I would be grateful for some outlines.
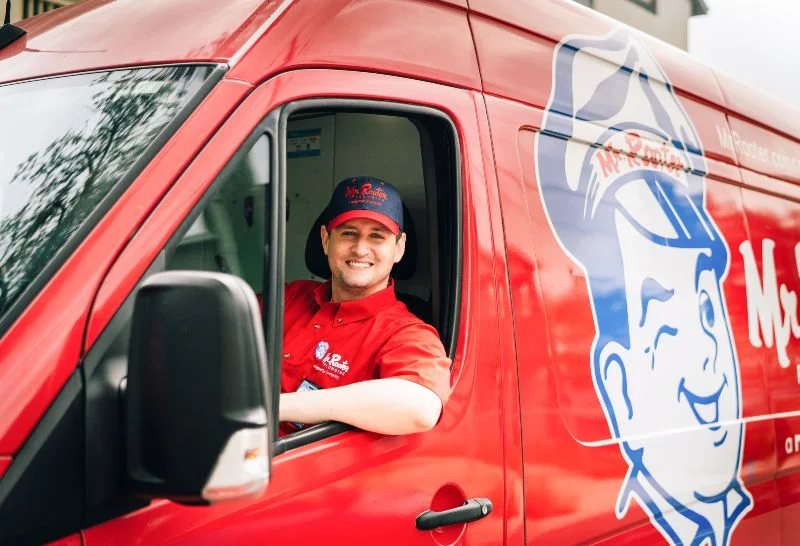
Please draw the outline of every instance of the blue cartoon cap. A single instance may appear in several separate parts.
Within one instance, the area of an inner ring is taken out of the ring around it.
[[[387,182],[370,176],[349,177],[340,182],[334,190],[324,216],[327,229],[331,230],[348,220],[356,218],[366,218],[380,223],[396,235],[403,231],[403,206],[401,198],[397,190]]]
[[[668,78],[650,52],[627,30],[621,29],[604,38],[582,37],[567,38],[556,49],[553,88],[537,144],[537,176],[549,220],[567,250],[585,266],[603,254],[600,249],[614,246],[615,219],[622,216],[643,235],[657,244],[682,247],[722,247],[720,234],[705,208],[705,176],[707,168],[697,132],[676,96]]]

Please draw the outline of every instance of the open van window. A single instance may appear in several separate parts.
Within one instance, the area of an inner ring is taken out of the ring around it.
[[[212,71],[208,66],[175,66],[91,73],[12,84],[0,87],[0,116],[4,127],[14,127],[13,131],[0,131],[0,316],[4,315],[25,292],[38,276],[47,277],[45,270],[67,243],[76,244],[81,237],[73,237],[83,225],[91,226],[90,216],[106,198],[108,206],[113,199],[114,189],[124,185],[135,165],[199,90]]]
[[[191,269],[232,273],[244,279],[261,299],[265,312],[273,312],[265,290],[273,278],[286,282],[324,279],[330,274],[320,241],[320,217],[337,182],[349,176],[376,176],[396,186],[404,204],[405,255],[392,271],[397,297],[412,313],[435,328],[451,361],[455,353],[460,272],[460,204],[458,144],[452,124],[444,115],[429,109],[369,102],[319,99],[288,104],[280,115],[286,119],[285,131],[277,137],[283,140],[285,155],[278,160],[285,165],[285,201],[271,202],[267,169],[270,164],[269,139],[263,134],[251,137],[186,222],[166,255],[166,269]],[[278,441],[277,453],[335,434],[345,426],[330,423],[306,428]],[[264,250],[273,214],[285,218],[282,264],[275,263],[267,270]],[[268,351],[276,351],[282,335],[274,331],[276,347],[269,346]],[[273,367],[282,359],[277,357],[270,360]],[[273,371],[276,389],[278,369]],[[282,308],[282,300],[274,303]],[[286,350],[274,353],[283,356]]]
[[[298,109],[289,115],[286,127],[286,230],[285,281],[302,279],[323,280],[330,277],[327,260],[322,251],[320,237],[321,214],[338,182],[349,177],[367,176],[385,180],[397,189],[404,203],[405,254],[392,270],[396,296],[416,316],[435,327],[451,359],[454,355],[458,292],[460,268],[458,149],[454,132],[449,120],[435,112],[407,106],[369,103],[365,101],[331,101],[296,104]],[[278,453],[332,434],[329,424],[303,430],[279,440]]]

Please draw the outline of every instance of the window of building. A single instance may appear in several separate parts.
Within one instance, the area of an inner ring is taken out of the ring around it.
[[[23,0],[23,18],[31,17],[62,7],[63,4],[57,2],[45,0]]]
[[[657,13],[657,0],[629,0],[633,3],[653,13]]]

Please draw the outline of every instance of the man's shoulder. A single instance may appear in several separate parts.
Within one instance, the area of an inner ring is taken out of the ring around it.
[[[322,283],[318,281],[312,281],[302,279],[290,282],[285,284],[284,290],[287,294],[290,292],[312,292]]]
[[[286,298],[299,296],[312,293],[318,286],[322,284],[321,282],[310,280],[296,280],[285,284],[284,290]]]
[[[387,334],[391,335],[401,331],[411,331],[431,333],[438,338],[438,334],[433,326],[409,310],[406,304],[397,299],[392,305],[386,307],[382,313],[382,322],[391,326],[388,330]]]

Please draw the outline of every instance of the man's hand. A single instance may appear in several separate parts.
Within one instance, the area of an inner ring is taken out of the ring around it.
[[[437,422],[442,409],[441,400],[433,391],[414,382],[398,378],[386,378],[360,382],[344,386],[318,390],[280,394],[279,420],[309,424],[314,424],[326,421],[339,421],[368,431],[389,435],[399,435],[429,431]]]

